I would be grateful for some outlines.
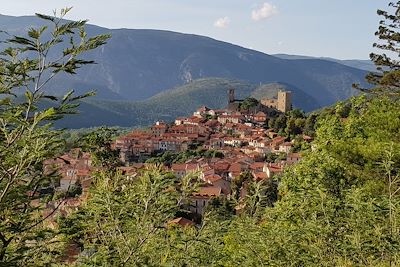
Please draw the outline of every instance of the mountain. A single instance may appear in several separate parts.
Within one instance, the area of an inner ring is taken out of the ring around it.
[[[374,72],[376,71],[376,67],[374,63],[370,60],[359,60],[355,59],[351,60],[341,60],[328,57],[318,57],[304,56],[298,55],[278,54],[273,54],[273,56],[283,59],[291,60],[308,59],[317,59],[330,61],[344,65],[354,68],[370,72]]]
[[[243,99],[250,96],[260,99],[264,97],[273,97],[277,95],[278,90],[291,90],[293,93],[293,103],[294,107],[302,108],[307,111],[319,108],[318,103],[313,97],[294,87],[277,83],[256,85],[244,81],[219,78],[207,78],[195,80],[185,85],[169,90],[160,93],[146,100],[137,102],[121,101],[115,101],[96,99],[89,99],[81,102],[79,109],[80,113],[79,118],[75,115],[67,117],[58,123],[56,126],[70,128],[78,128],[99,126],[104,125],[111,126],[116,125],[128,127],[133,126],[147,126],[158,120],[172,121],[177,117],[190,115],[200,106],[205,105],[211,108],[218,109],[226,107],[227,103],[227,90],[230,88],[235,88],[235,95],[237,99]]]
[[[357,93],[350,87],[354,83],[363,83],[366,71],[323,59],[291,60],[276,57],[228,43],[202,36],[159,30],[108,29],[88,24],[87,30],[89,36],[102,33],[112,33],[112,38],[105,46],[92,52],[85,54],[86,58],[95,60],[98,64],[84,67],[76,76],[63,75],[58,77],[48,86],[54,94],[61,94],[73,87],[79,92],[84,92],[90,89],[98,89],[97,99],[136,101],[142,101],[166,90],[187,84],[193,80],[210,77],[217,77],[242,80],[252,84],[264,84],[277,82],[295,87],[316,100],[318,106],[325,106],[349,97]],[[22,17],[0,16],[1,30],[7,31],[11,34],[22,34],[30,27],[41,25],[42,21],[35,17]]]

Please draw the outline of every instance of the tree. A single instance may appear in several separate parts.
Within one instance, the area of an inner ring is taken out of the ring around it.
[[[233,200],[239,201],[241,196],[241,191],[242,191],[244,186],[252,179],[253,179],[253,175],[251,174],[252,173],[247,171],[245,172],[240,173],[240,175],[233,178],[235,179],[232,180],[231,187],[232,193],[231,193]]]
[[[162,260],[167,258],[166,251],[172,249],[164,246],[167,239],[167,223],[182,209],[188,206],[190,196],[197,189],[197,179],[195,174],[188,175],[180,179],[171,173],[165,171],[153,165],[132,180],[119,173],[102,172],[97,178],[91,191],[91,196],[86,204],[77,213],[75,225],[80,225],[80,234],[70,233],[65,229],[66,238],[83,245],[84,252],[78,261],[91,266],[97,265],[104,266],[117,266],[160,265]],[[67,227],[72,223],[66,223]]]
[[[63,97],[53,96],[47,84],[60,73],[75,74],[77,70],[83,66],[94,62],[81,58],[82,54],[104,44],[110,36],[104,35],[88,37],[84,28],[87,21],[64,21],[63,17],[69,12],[70,8],[62,9],[58,17],[56,13],[52,16],[37,14],[44,22],[45,26],[29,29],[26,36],[12,36],[4,42],[10,46],[0,54],[0,93],[2,97],[0,101],[0,265],[28,265],[41,255],[40,251],[51,245],[53,235],[45,226],[46,217],[41,216],[46,203],[32,204],[40,199],[40,189],[52,186],[55,177],[54,173],[45,173],[43,163],[47,159],[54,158],[62,152],[65,144],[61,138],[62,131],[52,128],[52,123],[66,115],[76,113],[77,100],[93,95],[92,91],[91,93],[76,96],[72,90]],[[57,57],[53,55],[62,48],[62,53]]]
[[[245,110],[246,111],[250,110],[250,109],[255,107],[258,106],[259,102],[257,99],[251,97],[247,97],[240,105],[241,110]]]
[[[355,88],[365,92],[381,93],[399,96],[400,90],[400,62],[398,58],[400,54],[400,35],[399,31],[400,27],[400,1],[396,2],[390,2],[388,6],[392,9],[391,11],[379,10],[376,13],[383,18],[379,23],[379,27],[375,34],[379,38],[379,42],[373,44],[374,47],[383,50],[382,54],[375,53],[371,53],[370,57],[377,67],[377,72],[372,72],[367,75],[367,81],[375,87],[371,90],[362,88],[358,85],[354,85]]]
[[[111,147],[113,139],[117,134],[118,130],[114,128],[101,127],[91,132],[84,135],[81,140],[80,145],[84,150],[90,152],[92,157],[93,162],[95,166],[101,167],[105,168],[109,170],[115,170],[115,168],[121,164],[119,157],[119,152]]]

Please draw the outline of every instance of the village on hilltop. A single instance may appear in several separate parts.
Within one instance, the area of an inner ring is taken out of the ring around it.
[[[120,159],[124,166],[118,168],[129,177],[134,177],[149,165],[148,160],[164,153],[183,153],[189,150],[217,151],[220,157],[195,157],[180,163],[171,163],[163,162],[166,170],[170,171],[180,178],[191,173],[197,173],[203,182],[198,191],[192,195],[192,202],[188,209],[195,214],[202,215],[207,204],[212,198],[231,195],[231,182],[243,173],[250,175],[255,181],[270,180],[275,176],[281,174],[286,166],[292,165],[301,160],[301,154],[291,152],[295,141],[280,135],[272,129],[266,129],[265,124],[267,119],[292,110],[292,93],[279,91],[276,99],[263,99],[256,104],[245,109],[240,106],[245,100],[235,100],[234,90],[230,89],[228,93],[228,101],[226,109],[217,110],[203,106],[199,108],[189,117],[179,117],[171,124],[159,121],[148,129],[136,130],[117,138],[112,145],[113,149],[119,151]],[[66,192],[72,186],[79,183],[82,188],[84,197],[90,186],[92,179],[91,174],[94,168],[89,154],[76,149],[53,161],[49,161],[44,165],[58,168],[61,176],[59,189]],[[267,154],[276,155],[277,160],[269,162],[264,159]],[[313,141],[310,136],[302,135],[303,141],[308,142]],[[241,195],[247,194],[244,189]]]

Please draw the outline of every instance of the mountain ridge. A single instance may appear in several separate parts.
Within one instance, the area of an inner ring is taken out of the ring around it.
[[[208,37],[194,34],[187,34],[171,31],[143,29],[109,29],[93,25],[87,25],[88,36],[111,32],[112,37],[107,44],[100,48],[83,55],[88,59],[94,60],[97,64],[83,67],[75,76],[62,74],[52,81],[47,88],[52,94],[60,95],[73,88],[80,94],[92,89],[97,89],[96,100],[139,101],[137,105],[143,105],[142,102],[164,91],[179,87],[184,86],[195,80],[213,77],[218,77],[224,79],[245,81],[251,84],[264,84],[276,82],[282,84],[287,84],[312,97],[316,100],[315,107],[323,107],[352,96],[357,93],[350,87],[354,83],[360,83],[365,86],[364,78],[367,72],[335,62],[321,59],[294,60],[284,59]],[[29,27],[42,25],[42,21],[35,17],[27,16],[18,17],[8,16],[0,16],[1,29],[17,35],[23,35]],[[307,103],[299,107],[308,109]],[[198,99],[192,101],[199,103]],[[120,124],[116,119],[115,124]]]
[[[280,54],[273,54],[273,56],[283,59],[293,60],[312,59],[317,59],[329,61],[334,62],[354,68],[364,70],[366,71],[373,72],[377,71],[376,68],[375,64],[370,60],[366,59],[337,59],[329,57],[320,57],[308,56],[300,55]]]

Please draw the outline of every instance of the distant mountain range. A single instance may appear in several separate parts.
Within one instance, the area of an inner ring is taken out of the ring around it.
[[[374,63],[370,60],[359,60],[355,59],[351,60],[341,60],[328,57],[318,57],[304,56],[298,55],[278,54],[273,54],[273,56],[283,59],[293,60],[304,59],[317,59],[330,61],[334,62],[354,68],[360,69],[363,70],[370,72],[374,72],[376,71],[376,67]]]
[[[341,61],[313,58],[291,58],[280,55],[274,56],[202,36],[157,30],[108,29],[92,25],[88,25],[87,30],[89,35],[112,33],[112,38],[105,46],[93,52],[87,53],[86,58],[95,60],[97,64],[82,68],[77,76],[61,75],[48,86],[54,94],[60,95],[73,88],[80,92],[96,89],[98,93],[95,98],[84,103],[80,109],[85,113],[85,119],[82,116],[64,124],[73,127],[81,127],[93,126],[103,123],[125,126],[142,125],[156,118],[171,118],[176,115],[186,115],[204,104],[217,107],[226,102],[226,92],[227,86],[236,88],[240,96],[241,92],[252,93],[260,84],[279,85],[295,92],[298,107],[309,110],[332,104],[337,101],[345,99],[357,93],[350,87],[354,83],[364,84],[364,78],[367,72],[364,66],[351,65]],[[0,29],[11,34],[24,34],[28,28],[42,25],[42,21],[33,16],[15,17],[0,15]],[[185,99],[186,103],[180,102],[176,98]],[[83,125],[77,120],[86,121]],[[211,77],[217,77],[220,79],[207,79]],[[176,107],[180,103],[184,108]],[[170,110],[171,107],[180,111]],[[105,121],[106,116],[111,121]]]

